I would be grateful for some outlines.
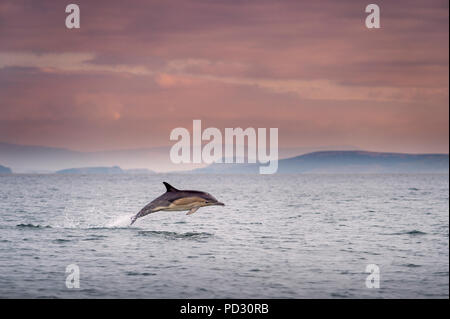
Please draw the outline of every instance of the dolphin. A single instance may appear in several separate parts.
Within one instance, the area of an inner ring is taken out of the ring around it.
[[[166,182],[163,182],[166,188],[166,193],[165,193],[152,201],[139,211],[131,220],[131,225],[139,218],[158,211],[188,211],[187,215],[195,213],[200,207],[211,206],[225,206],[225,204],[218,201],[215,197],[208,193],[194,190],[179,190],[172,186]]]

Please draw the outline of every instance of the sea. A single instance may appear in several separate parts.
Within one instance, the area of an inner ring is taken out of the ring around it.
[[[106,175],[0,175],[0,298],[449,298],[449,174],[373,174],[221,175],[173,174],[135,175],[128,174]],[[227,205],[199,209],[195,214],[187,215],[183,212],[160,212],[146,216],[130,226],[130,218],[149,202],[164,192],[163,180],[177,188],[207,191]]]

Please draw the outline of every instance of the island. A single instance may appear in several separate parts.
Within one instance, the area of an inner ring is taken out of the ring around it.
[[[12,170],[10,168],[0,165],[0,174],[12,174]]]

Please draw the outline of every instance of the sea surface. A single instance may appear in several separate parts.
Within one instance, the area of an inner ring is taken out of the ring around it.
[[[449,298],[449,175],[203,175],[152,175],[0,175],[0,298]],[[129,226],[130,217],[165,190],[163,180],[178,188],[207,191],[225,203],[226,207],[206,207],[189,216],[182,212],[158,212],[138,220],[133,226]],[[78,265],[80,288],[67,288],[67,265]],[[368,288],[366,267],[373,264],[379,268],[379,288]]]

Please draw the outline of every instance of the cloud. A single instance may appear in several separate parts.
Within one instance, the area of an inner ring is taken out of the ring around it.
[[[49,53],[39,54],[24,52],[0,52],[0,68],[15,67],[31,67],[38,68],[44,72],[93,72],[91,73],[103,72],[126,73],[134,75],[148,75],[152,73],[145,67],[141,66],[116,65],[94,64],[90,62],[95,58],[95,54],[89,53],[79,53],[75,52],[71,53]]]
[[[341,84],[328,80],[282,80],[266,78],[243,78],[202,75],[184,74],[184,76],[193,78],[245,86],[255,86],[276,93],[293,93],[304,99],[319,100],[336,100],[383,101],[413,101],[434,99],[438,97],[444,98],[448,96],[448,90],[444,88],[433,88],[411,87],[401,88],[384,86],[349,86]],[[168,80],[176,77],[165,74]]]

